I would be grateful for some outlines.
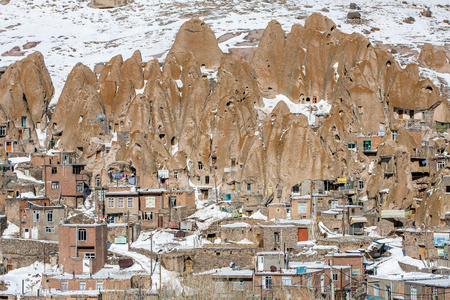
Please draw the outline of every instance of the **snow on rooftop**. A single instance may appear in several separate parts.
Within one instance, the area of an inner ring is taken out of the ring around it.
[[[229,276],[229,277],[236,276],[238,277],[243,276],[251,276],[253,275],[253,271],[251,270],[223,270],[216,273],[212,274],[214,277],[219,276],[224,276],[222,277]]]
[[[235,222],[237,223],[232,223],[221,225],[222,228],[230,228],[237,227],[235,228],[244,227],[251,227],[251,225],[247,223],[243,222]]]
[[[253,219],[257,219],[266,220],[268,219],[268,217],[261,213],[259,209],[258,211],[252,214],[249,218]]]
[[[15,238],[19,237],[20,234],[20,230],[18,226],[11,222],[7,221],[7,227],[4,231],[2,237],[5,238]]]

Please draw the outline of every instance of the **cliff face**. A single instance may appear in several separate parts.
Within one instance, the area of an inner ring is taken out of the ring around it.
[[[417,65],[412,64],[402,69],[390,53],[375,47],[361,34],[343,34],[331,20],[319,14],[312,14],[303,26],[295,24],[287,35],[276,20],[269,23],[251,61],[247,63],[222,53],[212,30],[200,19],[192,19],[182,26],[161,68],[157,59],[143,65],[139,50],[124,61],[120,55],[112,58],[103,68],[98,77],[83,64],[76,65],[68,78],[50,123],[50,131],[56,139],[60,139],[59,147],[68,150],[77,150],[85,161],[93,166],[132,168],[140,175],[140,185],[144,187],[159,187],[156,171],[164,169],[181,172],[182,179],[168,181],[168,187],[187,188],[192,184],[212,188],[214,175],[222,193],[239,191],[236,184],[248,185],[239,197],[264,202],[273,193],[275,201],[285,201],[289,196],[292,187],[307,179],[334,179],[338,177],[358,178],[372,184],[367,190],[369,198],[375,198],[379,189],[392,188],[384,208],[393,209],[413,205],[414,184],[410,170],[412,148],[420,147],[420,143],[398,126],[403,121],[394,116],[401,109],[427,110],[436,107],[436,114],[442,122],[450,122],[447,104],[430,80],[420,78]],[[396,155],[396,178],[383,178],[381,168],[374,159],[359,151],[349,150],[347,145],[362,136],[377,136],[379,132],[390,132],[398,129],[398,139],[392,142],[387,135],[381,140],[378,155]],[[290,107],[294,104],[307,106],[312,111],[317,110],[316,103],[325,99],[332,108],[314,127],[308,124],[307,116],[293,114]],[[264,98],[272,98],[280,94],[287,96],[293,103],[280,102],[272,109],[265,108]],[[29,93],[32,100],[33,119],[41,117],[36,95]],[[41,78],[43,95],[51,95],[51,87]],[[104,144],[109,144],[109,152],[99,157],[92,155],[104,151]],[[430,61],[424,55],[423,62]]]
[[[35,130],[38,123],[44,128],[47,122],[48,108],[49,103],[54,91],[50,76],[44,62],[44,58],[41,53],[35,52],[22,60],[10,65],[0,79],[0,108],[3,124],[8,126],[7,136],[14,140],[19,140],[19,130],[26,130],[20,127],[25,127],[30,129],[29,141],[33,144],[35,148],[39,148],[39,142]],[[22,150],[22,143],[18,143],[19,148],[14,151]],[[20,134],[23,142],[26,138],[24,134]]]

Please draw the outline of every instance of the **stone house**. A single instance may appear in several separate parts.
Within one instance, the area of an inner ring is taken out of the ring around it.
[[[54,201],[58,200],[62,200],[64,204],[70,207],[75,208],[84,203],[84,201],[89,192],[90,178],[90,174],[84,171],[85,165],[83,164],[49,164],[44,167],[42,175],[45,181],[45,188],[46,196]],[[70,159],[66,158],[69,162]]]
[[[252,242],[256,245],[259,245],[261,241],[261,228],[257,225],[253,224],[253,225],[246,222],[235,222],[233,223],[224,224],[220,225],[220,238],[222,242],[232,241],[237,242],[244,240],[249,240],[247,241]]]
[[[59,233],[59,262],[60,266],[64,272],[77,274],[94,273],[102,269],[105,263],[107,254],[107,246],[106,242],[107,236],[107,228],[106,224],[64,224],[60,226]]]
[[[410,300],[421,298],[419,299],[434,300],[434,299],[443,300],[448,299],[448,295],[450,294],[450,279],[446,278],[442,278],[440,279],[436,279],[414,280],[408,281],[404,283],[405,289],[409,295],[409,297],[404,298]]]
[[[355,278],[363,278],[365,274],[364,261],[364,257],[363,253],[334,253],[332,254],[325,255],[324,259],[324,263],[329,265],[336,266],[351,266],[351,276]],[[354,280],[353,284],[358,281]]]
[[[288,208],[287,204],[283,203],[271,203],[267,205],[268,211],[268,218],[271,219],[286,219],[290,214],[290,210],[288,214]]]
[[[305,273],[312,272],[319,272],[312,278],[313,282],[312,289],[316,295],[315,299],[321,298],[318,296],[320,295],[325,298],[329,295],[331,288],[331,279],[333,279],[333,283],[335,288],[336,294],[341,293],[339,292],[345,293],[351,290],[350,284],[351,282],[351,266],[331,266],[327,264],[318,262],[289,262],[289,268],[297,270],[297,272]],[[308,280],[312,280],[309,277]]]
[[[422,285],[414,285],[412,290],[410,282],[417,282],[432,280],[442,278],[442,276],[429,273],[411,272],[410,273],[390,275],[372,275],[368,276],[368,282],[370,282],[367,286],[367,299],[390,299],[396,296],[401,295],[405,297],[404,299],[411,299],[411,295],[424,295],[422,289]]]
[[[265,224],[260,225],[261,229],[261,233],[263,246],[264,251],[281,251],[285,249],[289,252],[293,251],[296,247],[298,242],[303,241],[307,241],[311,235],[310,229],[309,225],[309,220],[304,220],[308,222],[301,223]]]
[[[312,299],[319,298],[318,296],[316,287],[320,285],[320,279],[323,272],[322,270],[303,270],[300,272],[296,269],[280,269],[276,271],[271,271],[255,272],[254,277],[254,286],[260,290],[262,297],[271,299],[274,297],[285,299],[293,298],[294,299]]]
[[[22,222],[20,227],[21,231],[21,237],[26,239],[30,238],[33,239],[59,241],[59,225],[63,223],[66,217],[66,207],[62,205],[53,206],[40,205],[27,200],[28,207],[21,209],[21,214],[20,214]]]
[[[234,269],[230,271],[226,270],[220,271],[216,273],[212,274],[212,278],[215,283],[216,287],[222,291],[229,291],[231,290],[236,292],[239,291],[249,291],[253,290],[253,270],[238,270]]]
[[[357,205],[347,205],[341,206],[339,205],[334,208],[327,211],[323,211],[321,214],[321,220],[325,227],[337,233],[342,233],[354,235],[359,233],[359,235],[364,234],[364,224],[368,222],[367,218],[363,216],[363,211],[364,207]]]
[[[9,221],[19,227],[20,227],[22,222],[20,214],[22,210],[28,208],[30,202],[31,203],[36,205],[45,206],[50,206],[50,200],[47,198],[5,198],[5,213],[7,217],[8,221]]]
[[[142,222],[142,226],[145,228],[166,228],[168,227],[179,228],[179,223],[195,211],[195,193],[191,190],[171,190],[171,191],[160,189],[153,190],[145,189],[140,189],[139,191],[140,214]]]
[[[425,230],[415,229],[407,229],[403,231],[403,244],[405,251],[406,255],[416,259],[436,261],[445,258],[445,251],[446,243],[450,241],[450,230],[442,229],[429,229]]]

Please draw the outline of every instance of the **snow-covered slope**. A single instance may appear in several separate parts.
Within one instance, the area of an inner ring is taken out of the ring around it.
[[[264,29],[270,20],[277,19],[286,31],[295,23],[303,24],[307,16],[313,12],[320,12],[334,20],[342,31],[349,33],[353,32],[372,31],[367,35],[371,40],[391,44],[402,44],[415,48],[426,42],[442,45],[450,42],[450,26],[443,20],[449,18],[450,10],[447,0],[414,0],[405,2],[388,0],[358,1],[307,0],[303,1],[287,0],[285,4],[275,1],[240,1],[218,0],[214,1],[184,0],[163,1],[149,0],[136,0],[124,7],[103,10],[88,8],[88,1],[68,0],[13,0],[8,4],[0,7],[0,55],[18,45],[25,55],[36,50],[42,52],[45,58],[56,88],[55,102],[62,89],[65,79],[72,68],[77,62],[82,62],[92,68],[95,63],[108,61],[113,55],[122,54],[126,59],[138,48],[142,53],[144,61],[157,57],[162,59],[170,47],[181,24],[191,17],[203,18],[212,28],[218,37],[230,32],[235,36],[219,44],[224,52],[242,42],[248,31],[255,29]],[[361,13],[365,23],[361,25],[351,25],[346,22],[350,2],[356,2],[361,8]],[[0,66],[6,66],[24,56],[1,56]],[[426,18],[419,15],[429,5],[433,14],[431,18]],[[24,51],[23,46],[28,42],[41,42],[35,47]],[[416,21],[412,24],[401,22],[408,17],[413,17]],[[322,11],[323,7],[329,11]]]

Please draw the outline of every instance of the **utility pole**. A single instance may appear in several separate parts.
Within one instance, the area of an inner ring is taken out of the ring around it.
[[[151,233],[150,238],[151,238],[150,245],[150,289],[152,289],[152,284],[153,268],[153,258],[152,260],[153,252],[153,233]]]
[[[335,300],[334,288],[333,271],[333,265],[331,261],[330,264],[330,278],[331,292],[330,290],[331,296],[331,300]]]
[[[162,259],[161,255],[160,253],[159,260],[159,294],[161,298],[161,293],[162,277],[161,271],[162,267],[161,269]]]

